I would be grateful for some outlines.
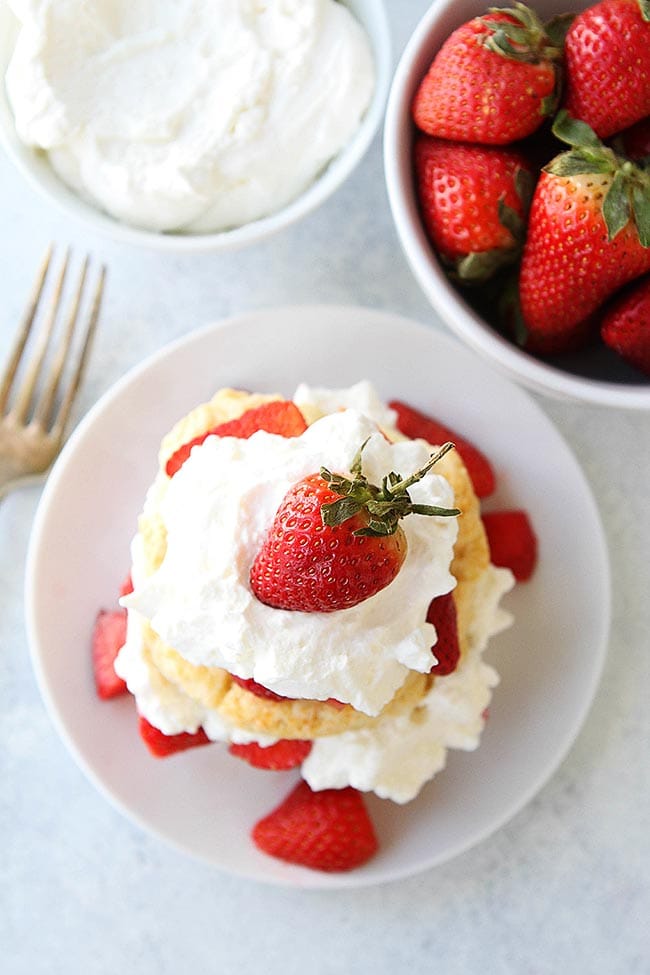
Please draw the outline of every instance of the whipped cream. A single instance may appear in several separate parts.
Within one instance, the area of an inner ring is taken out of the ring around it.
[[[302,764],[301,773],[312,789],[341,788],[350,785],[362,791],[370,791],[399,803],[406,803],[417,795],[423,784],[445,767],[448,749],[474,750],[478,745],[485,721],[485,712],[499,678],[495,669],[483,661],[482,656],[489,639],[511,624],[512,616],[498,605],[502,596],[512,588],[514,579],[509,571],[491,566],[483,573],[475,591],[466,651],[457,669],[450,675],[436,678],[432,688],[415,709],[409,713],[382,716],[372,727],[315,739],[310,753]]]
[[[158,636],[193,664],[222,667],[240,677],[253,679],[283,696],[323,700],[332,697],[370,715],[378,714],[403,683],[411,669],[427,674],[432,665],[435,628],[425,620],[430,599],[451,590],[456,583],[449,570],[457,529],[456,518],[411,515],[402,522],[408,545],[406,560],[393,582],[369,599],[347,609],[329,613],[301,613],[272,608],[257,600],[249,588],[249,570],[283,497],[296,482],[325,466],[344,475],[363,441],[364,474],[376,484],[392,470],[407,476],[426,464],[431,454],[423,441],[388,442],[372,419],[354,409],[345,409],[317,420],[300,437],[286,438],[259,431],[247,440],[230,437],[208,437],[192,454],[171,481],[159,505],[167,533],[167,550],[161,566],[121,602],[145,616]],[[453,507],[453,493],[450,484],[433,470],[409,490],[416,503]]]
[[[155,231],[209,232],[240,226],[280,209],[304,191],[353,136],[373,95],[374,67],[367,37],[344,4],[331,0],[157,0],[8,0],[21,28],[5,80],[19,138],[26,144],[45,151],[55,172],[79,195],[121,221]]]

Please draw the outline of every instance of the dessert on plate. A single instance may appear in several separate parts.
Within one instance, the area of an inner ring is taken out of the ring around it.
[[[161,443],[158,473],[148,492],[132,546],[132,569],[119,609],[97,619],[95,662],[112,639],[110,695],[128,688],[136,701],[142,737],[157,756],[220,740],[234,756],[262,769],[297,772],[300,779],[284,802],[257,823],[252,838],[265,853],[325,871],[356,868],[376,852],[378,842],[363,801],[363,792],[405,804],[445,765],[448,750],[477,748],[498,673],[482,658],[490,638],[512,622],[499,603],[516,579],[528,578],[534,565],[535,541],[525,512],[499,512],[490,541],[479,500],[494,488],[490,465],[471,443],[457,436],[455,449],[445,428],[402,403],[383,404],[369,382],[339,391],[300,386],[291,400],[225,388],[178,422]],[[112,623],[118,630],[104,641],[97,634]]]

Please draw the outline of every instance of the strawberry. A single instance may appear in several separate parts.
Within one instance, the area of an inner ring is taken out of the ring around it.
[[[165,734],[147,721],[141,714],[139,720],[139,733],[151,753],[157,757],[166,757],[172,754],[205,744],[210,744],[211,741],[201,727],[196,733],[183,732],[171,735]]]
[[[252,679],[244,679],[231,674],[231,679],[244,689],[252,693],[261,698],[273,701],[291,701],[296,699],[279,694]],[[334,698],[329,698],[322,702],[338,709],[343,709],[346,705]]]
[[[124,580],[120,587],[119,594],[121,596],[125,596],[131,593],[134,590],[131,574],[129,573]]]
[[[112,611],[102,610],[96,616],[92,637],[92,655],[93,669],[96,691],[99,697],[103,699],[108,699],[124,693],[127,689],[125,683],[116,673],[114,667],[114,661],[126,638],[126,611],[122,609]]]
[[[565,42],[566,87],[564,105],[570,115],[585,122],[602,138],[617,133],[650,114],[650,0],[602,0],[576,15],[567,33]]]
[[[518,258],[525,234],[525,223],[533,187],[532,171],[520,153],[500,148],[466,144],[420,135],[414,143],[414,164],[417,196],[426,231],[440,259],[453,276],[462,281],[480,282],[490,277],[503,265],[514,262]]]
[[[426,618],[427,622],[435,626],[437,634],[437,640],[432,649],[433,653],[437,659],[437,663],[432,667],[430,673],[442,676],[452,673],[457,667],[460,657],[460,649],[458,635],[456,606],[452,594],[448,593],[437,597],[430,603]]]
[[[601,325],[601,336],[604,342],[630,364],[645,374],[650,376],[650,275],[630,286],[617,296],[605,313]]]
[[[254,826],[251,836],[259,849],[271,856],[316,870],[331,872],[341,872],[356,868],[367,862],[377,851],[378,843],[373,826],[360,793],[351,787],[313,792],[305,782],[301,781],[279,806]]]
[[[293,402],[280,400],[266,403],[247,411],[239,417],[213,427],[184,444],[174,452],[168,460],[165,469],[170,478],[178,471],[190,454],[193,447],[202,443],[211,435],[236,437],[242,439],[247,439],[255,433],[261,430],[286,437],[300,436],[305,430],[307,425],[299,409]]]
[[[466,467],[476,494],[481,498],[489,495],[495,490],[495,475],[489,460],[469,441],[447,426],[430,416],[421,412],[399,400],[392,400],[389,405],[397,414],[397,429],[406,436],[415,439],[423,439],[432,445],[441,444],[451,440]]]
[[[251,765],[257,768],[277,771],[288,770],[300,765],[310,752],[312,747],[311,741],[303,740],[279,740],[274,744],[264,747],[255,742],[244,744],[231,744],[228,749],[231,754],[246,761]]]
[[[269,689],[252,679],[241,678],[231,674],[232,681],[251,693],[261,698],[276,701],[288,700],[289,699]]]
[[[417,126],[428,134],[452,140],[502,145],[524,138],[536,130],[555,109],[558,98],[558,67],[562,51],[549,35],[535,13],[523,4],[515,3],[512,8],[494,9],[463,24],[449,36],[434,59],[418,88],[412,104],[412,116]]]
[[[411,503],[407,488],[422,478],[452,445],[447,444],[431,457],[427,465],[406,480],[392,471],[383,481],[381,488],[369,484],[362,472],[361,448],[351,464],[352,480],[321,467],[321,473],[306,476],[286,493],[250,570],[250,588],[260,601],[276,608],[309,612],[328,612],[351,607],[379,592],[395,578],[406,556],[407,542],[398,520],[412,513],[431,515],[457,515],[459,510]]]
[[[509,568],[513,573],[517,581],[527,581],[532,575],[537,563],[537,539],[529,517],[526,512],[520,509],[513,509],[483,513],[482,518],[490,549],[491,560],[497,566]]]
[[[590,328],[594,312],[619,288],[650,269],[650,174],[603,145],[588,126],[559,112],[553,127],[555,134],[575,147],[559,155],[544,168],[535,191],[530,212],[528,232],[522,258],[519,285],[522,330],[517,339],[530,350],[545,355],[563,351],[577,345]]]

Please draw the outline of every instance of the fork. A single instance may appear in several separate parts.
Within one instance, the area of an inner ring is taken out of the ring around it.
[[[38,271],[30,297],[18,329],[5,371],[0,380],[0,500],[14,488],[38,481],[45,476],[62,447],[71,410],[82,380],[99,314],[106,272],[104,265],[100,268],[87,313],[81,316],[82,300],[88,277],[89,259],[85,258],[61,326],[59,340],[50,364],[46,368],[46,357],[55,333],[55,327],[62,314],[64,284],[69,264],[69,251],[65,255],[60,271],[55,279],[52,295],[45,310],[43,322],[34,337],[34,350],[29,360],[25,352],[43,297],[46,279],[52,262],[53,248],[50,244]],[[11,396],[20,367],[24,374],[12,398]],[[69,377],[62,385],[62,376],[71,369]],[[77,325],[83,316],[86,320],[81,327]]]

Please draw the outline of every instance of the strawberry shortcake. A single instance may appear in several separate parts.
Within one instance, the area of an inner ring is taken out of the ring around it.
[[[409,802],[444,765],[449,748],[474,749],[478,744],[497,674],[482,658],[490,637],[512,622],[500,599],[514,584],[507,553],[494,565],[478,499],[494,486],[487,460],[465,439],[438,436],[449,431],[401,403],[383,404],[370,383],[363,382],[343,391],[299,387],[292,400],[224,388],[180,421],[162,441],[158,473],[146,498],[132,547],[131,582],[120,601],[127,614],[127,635],[114,662],[115,679],[135,696],[142,735],[154,754],[165,755],[195,745],[223,741],[233,756],[265,770],[298,770],[301,780],[283,805],[259,821],[252,838],[264,852],[320,870],[342,870],[360,866],[378,846],[362,798],[367,791],[399,803]]]

